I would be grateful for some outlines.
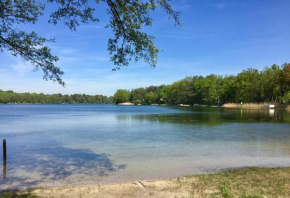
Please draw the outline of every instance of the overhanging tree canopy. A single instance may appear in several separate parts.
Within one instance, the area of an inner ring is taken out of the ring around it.
[[[108,6],[107,13],[111,17],[107,27],[111,28],[115,37],[108,40],[108,49],[111,59],[116,66],[113,70],[119,69],[123,66],[128,66],[132,59],[137,61],[143,58],[145,62],[154,67],[156,66],[159,50],[154,44],[154,36],[146,34],[142,29],[144,26],[151,26],[153,21],[150,15],[157,7],[163,8],[168,15],[173,18],[176,24],[179,25],[179,12],[175,12],[169,3],[172,0],[95,0],[95,6],[101,2],[105,2]],[[55,65],[59,58],[51,54],[51,49],[44,44],[54,41],[39,36],[36,32],[25,32],[14,27],[18,24],[35,23],[44,12],[45,8],[43,1],[31,0],[0,0],[0,51],[7,50],[14,56],[20,56],[34,65],[36,70],[40,68],[44,73],[44,79],[55,81],[64,86],[65,84],[61,77],[64,73],[60,68]],[[96,22],[100,21],[94,15],[95,8],[89,4],[89,0],[47,0],[47,3],[57,3],[58,9],[50,15],[49,22],[56,24],[61,21],[73,31],[82,23]]]

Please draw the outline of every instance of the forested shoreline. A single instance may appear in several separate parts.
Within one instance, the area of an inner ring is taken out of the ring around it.
[[[10,90],[8,91],[4,91],[0,90],[0,104],[13,104],[17,103],[24,104],[108,104],[112,103],[112,97],[109,97],[101,95],[97,95],[75,94],[69,95],[55,94],[50,94],[52,95],[47,94],[39,93],[41,94],[35,93],[16,93]]]
[[[220,105],[226,103],[260,103],[267,102],[283,104],[290,104],[290,63],[286,63],[280,66],[275,64],[270,67],[266,67],[261,71],[251,68],[244,70],[236,75],[224,75],[226,76],[212,74],[207,76],[190,76],[169,85],[153,86],[142,88],[133,89],[131,91],[123,89],[117,90],[112,101],[115,103],[131,102],[137,104],[167,104],[171,105],[184,104],[195,105],[193,104],[214,105]]]
[[[193,104],[212,105],[220,105],[226,103],[260,103],[267,102],[283,104],[290,104],[290,63],[286,63],[280,66],[275,64],[270,67],[266,67],[261,71],[251,68],[244,70],[236,75],[224,75],[226,76],[212,74],[207,76],[189,76],[179,81],[173,83],[169,85],[151,86],[144,88],[138,88],[130,90],[122,89],[117,90],[113,97],[109,97],[101,95],[71,94],[73,95],[33,93],[16,93],[12,91],[4,91],[0,90],[0,104],[17,103],[44,104],[110,104],[114,103],[117,104],[125,102],[131,102],[135,104],[166,104],[171,105],[184,104],[195,105]]]

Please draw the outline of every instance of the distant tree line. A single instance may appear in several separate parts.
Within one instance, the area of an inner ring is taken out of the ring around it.
[[[35,103],[42,104],[107,104],[112,103],[113,99],[112,97],[109,97],[101,95],[96,95],[76,94],[70,95],[54,94],[50,95],[41,93],[40,94],[34,93],[16,93],[12,91],[4,91],[0,90],[0,102],[1,104],[14,103],[28,103],[37,104]]]
[[[246,103],[253,102],[257,103],[264,102],[272,102],[284,104],[290,104],[290,63],[286,63],[281,66],[275,64],[270,67],[266,67],[261,71],[251,68],[244,70],[236,75],[228,75],[224,76],[212,74],[207,76],[193,76],[187,77],[170,85],[152,86],[145,88],[134,89],[130,91],[126,90],[117,90],[112,101],[115,103],[130,102],[137,104],[160,104],[164,103],[172,105],[181,104],[204,104],[209,105],[229,103]]]

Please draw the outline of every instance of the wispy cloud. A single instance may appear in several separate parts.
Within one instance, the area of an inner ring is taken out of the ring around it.
[[[222,10],[223,9],[227,8],[227,4],[225,3],[217,3],[212,5],[217,8]]]
[[[179,11],[182,11],[187,10],[191,8],[192,8],[193,5],[191,4],[181,4],[179,5],[175,4],[173,5],[172,6],[173,10],[181,12]]]
[[[161,32],[156,34],[157,39],[158,38],[161,37],[165,37],[177,39],[196,39],[200,38],[202,34],[201,35],[202,30],[197,29],[185,28],[177,28],[177,30],[170,30]]]
[[[102,24],[87,25],[82,25],[78,27],[78,31],[79,30],[82,31],[80,30],[93,29],[104,29],[106,25],[107,24],[102,23]]]
[[[12,68],[14,71],[15,72],[19,75],[22,76],[24,76],[29,73],[33,71],[34,67],[28,62],[20,61],[17,63],[12,65]]]
[[[78,51],[74,48],[61,48],[60,50],[59,48],[59,53],[65,55],[71,55],[76,53]]]

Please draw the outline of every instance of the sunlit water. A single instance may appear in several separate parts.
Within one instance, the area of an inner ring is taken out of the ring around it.
[[[218,171],[222,169],[252,166],[274,167],[281,166],[290,166],[290,114],[283,110],[263,110],[257,111],[249,110],[213,108],[171,107],[147,106],[84,105],[0,105],[0,139],[7,139],[7,161],[5,165],[1,148],[1,162],[0,167],[3,172],[0,181],[0,190],[11,188],[78,185],[150,179],[167,178],[207,172]]]

